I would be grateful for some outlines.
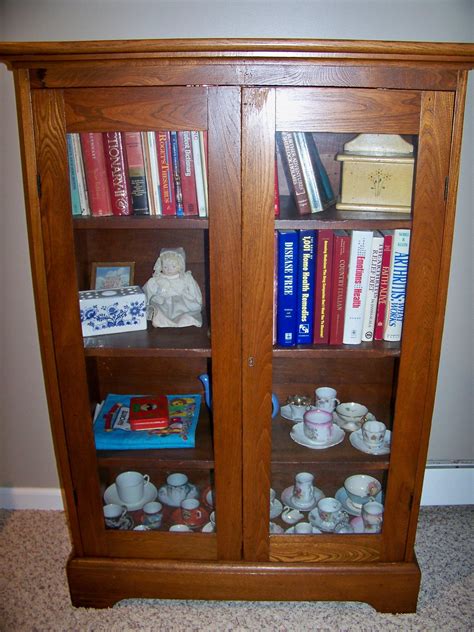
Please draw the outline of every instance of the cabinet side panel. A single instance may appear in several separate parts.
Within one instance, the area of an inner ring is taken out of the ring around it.
[[[385,546],[384,561],[404,560],[407,533],[411,509],[414,503],[414,485],[420,456],[426,453],[422,441],[426,444],[428,437],[423,432],[426,410],[431,410],[433,395],[428,388],[430,376],[438,301],[446,204],[444,196],[444,186],[449,169],[454,93],[425,92],[422,97],[422,101],[414,209],[414,221],[410,246],[410,261],[406,304],[394,425],[394,433],[384,526]]]
[[[273,269],[274,233],[273,229],[274,211],[273,202],[274,197],[275,125],[275,94],[273,89],[244,89],[243,104],[243,211],[243,250],[242,263],[243,269],[242,306],[243,328],[243,379],[244,469],[244,559],[254,561],[268,559],[268,517],[269,507],[271,436],[272,340]]]
[[[241,299],[241,203],[240,180],[240,90],[236,88],[209,88],[209,221],[210,243],[212,373],[213,397],[214,443],[216,470],[216,514],[218,518],[217,534],[219,559],[228,560],[240,559],[242,544],[242,447],[241,386]]]
[[[100,500],[89,400],[85,370],[82,335],[79,315],[78,298],[74,256],[72,222],[67,171],[67,153],[63,95],[61,91],[34,91],[32,100],[37,141],[36,150],[38,173],[41,179],[40,213],[44,246],[47,289],[62,412],[74,486],[77,493],[77,506],[85,552],[91,554],[104,553],[100,540],[101,526],[97,521],[102,512]]]

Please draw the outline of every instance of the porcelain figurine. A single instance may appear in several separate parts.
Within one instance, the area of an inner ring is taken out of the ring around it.
[[[183,248],[175,249],[162,249],[154,267],[153,277],[148,280],[143,289],[147,299],[147,318],[152,321],[153,327],[171,327],[202,326],[202,293],[191,272],[185,270],[185,253]]]

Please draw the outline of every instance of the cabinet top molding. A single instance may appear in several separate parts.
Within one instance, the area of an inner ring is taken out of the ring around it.
[[[367,61],[371,63],[384,62],[411,62],[429,64],[450,64],[462,68],[474,67],[474,45],[465,43],[412,42],[394,41],[344,40],[218,38],[214,39],[200,39],[120,40],[85,41],[18,42],[0,42],[0,60],[10,66],[26,66],[30,63],[54,61],[87,61],[98,59],[123,60],[137,58],[184,58],[241,59],[247,57],[265,59],[282,59],[335,60],[343,62],[347,60]]]

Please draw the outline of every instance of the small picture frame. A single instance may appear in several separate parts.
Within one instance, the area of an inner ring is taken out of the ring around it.
[[[93,262],[91,272],[91,289],[97,290],[112,289],[133,285],[134,281],[134,276],[135,262]]]

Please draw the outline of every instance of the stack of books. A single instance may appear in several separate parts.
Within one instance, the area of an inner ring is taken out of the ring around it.
[[[375,231],[325,230],[275,230],[274,309],[274,343],[284,346],[312,344],[321,345],[358,344],[375,340],[400,341],[402,332],[409,261],[410,229]]]
[[[116,132],[93,132],[71,133],[67,135],[68,161],[73,215],[99,216],[118,215],[208,216],[207,154],[207,131],[156,131]]]

